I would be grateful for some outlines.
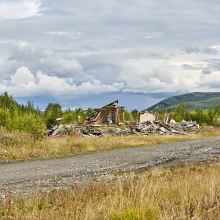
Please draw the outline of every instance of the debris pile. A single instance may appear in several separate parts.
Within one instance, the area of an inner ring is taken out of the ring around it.
[[[149,121],[141,123],[138,123],[131,125],[137,132],[147,135],[152,134],[186,134],[193,131],[197,129],[197,125],[192,122],[187,122],[183,120],[182,122],[178,123],[170,124],[162,123],[159,121]]]
[[[49,137],[51,134],[51,136],[56,137],[56,135],[65,134],[69,134],[71,131],[71,127],[73,127],[73,125],[72,124],[66,125],[65,126],[62,124],[58,125],[51,125],[51,128],[46,131]]]
[[[89,126],[85,129],[82,129],[82,135],[83,137],[94,136],[98,136],[115,135],[119,135],[117,136],[135,134],[135,132],[129,129],[126,129],[124,130],[119,127],[102,127],[97,130],[96,128],[94,131],[94,128]]]
[[[188,134],[198,129],[198,125],[192,122],[188,122],[184,120],[180,123],[176,122],[171,124],[158,121],[150,121],[150,120],[141,123],[136,121],[134,122],[121,123],[118,125],[86,125],[78,124],[72,125],[74,124],[63,125],[63,124],[52,126],[53,127],[46,132],[53,137],[55,137],[58,135],[66,134],[70,134],[71,130],[79,134],[84,137],[98,136],[115,135],[121,136],[122,135],[133,135],[144,136],[153,134],[154,135],[164,135],[181,134],[183,135]]]
[[[60,118],[56,119],[55,123],[47,132],[48,136],[56,137],[57,135],[70,134],[75,134],[80,135],[84,137],[96,136],[115,135],[133,135],[144,136],[152,134],[156,135],[171,134],[187,134],[199,128],[199,126],[192,122],[188,122],[184,120],[179,123],[175,122],[172,118],[172,114],[165,113],[162,121],[159,120],[159,113],[149,112],[145,110],[144,112],[139,112],[139,119],[135,122],[130,112],[130,122],[124,122],[124,107],[117,106],[118,100],[117,100],[106,105],[101,108],[97,108],[93,109],[91,114],[82,122],[80,120],[80,116],[78,116],[78,121],[75,125],[71,124],[62,124],[64,118]],[[122,121],[122,123],[119,122]]]

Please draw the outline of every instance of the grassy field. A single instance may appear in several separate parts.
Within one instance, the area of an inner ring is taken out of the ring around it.
[[[11,133],[7,132],[2,126],[0,129],[0,162],[13,159],[23,159],[41,157],[65,156],[69,156],[81,153],[86,153],[125,147],[144,146],[148,146],[157,144],[161,144],[167,142],[173,142],[183,140],[188,140],[198,138],[208,137],[220,134],[220,131],[217,129],[207,129],[203,130],[196,134],[186,135],[164,135],[136,136],[117,136],[95,137],[90,137],[88,138],[76,136],[66,136],[54,138],[49,137],[45,137],[40,140],[36,140],[32,138],[30,134],[17,132]]]
[[[66,190],[62,189],[41,194],[36,193],[34,196],[23,198],[13,198],[9,192],[5,192],[5,198],[0,203],[0,219],[7,219],[77,219],[88,220],[107,219],[114,220],[167,219],[220,219],[220,168],[219,164],[205,165],[201,165],[182,168],[178,167],[175,169],[154,169],[138,175],[132,174],[125,174],[122,176],[110,175],[105,182],[88,183],[87,187],[78,185]]]

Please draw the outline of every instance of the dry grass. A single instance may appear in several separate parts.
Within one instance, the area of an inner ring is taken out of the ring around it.
[[[11,197],[10,194],[6,194],[6,198],[0,204],[0,219],[80,219],[84,220],[89,219],[93,220],[102,219],[121,220],[156,219],[220,219],[220,167],[218,163],[212,165],[203,165],[184,168],[168,169],[155,169],[140,175],[129,174],[122,176],[117,176],[116,180],[113,175],[104,183],[89,183],[86,187],[80,186],[76,186],[71,189],[54,191],[49,193],[37,194],[33,197],[16,199]]]
[[[76,154],[81,153],[86,153],[95,151],[108,150],[112,149],[125,147],[144,146],[148,146],[157,144],[161,144],[167,142],[173,142],[183,140],[187,140],[206,137],[217,135],[219,134],[219,130],[205,130],[197,134],[187,135],[177,135],[135,136],[117,136],[95,137],[91,137],[87,138],[74,136],[65,136],[57,138],[45,137],[41,140],[35,140],[28,134],[21,133],[17,132],[11,133],[7,132],[4,128],[0,128],[0,161],[4,161],[12,159],[21,159],[41,157],[46,156],[46,157],[66,155],[67,156]]]

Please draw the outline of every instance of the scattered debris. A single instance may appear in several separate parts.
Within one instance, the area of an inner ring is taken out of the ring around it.
[[[151,121],[150,120],[141,123],[136,121],[134,122],[121,123],[118,125],[109,125],[105,124],[105,125],[80,124],[80,126],[75,124],[67,125],[61,125],[63,124],[53,126],[52,128],[47,131],[48,135],[55,137],[59,134],[70,134],[71,128],[79,134],[84,137],[100,136],[113,135],[119,135],[117,136],[126,135],[133,135],[144,136],[153,134],[154,135],[169,135],[178,134],[185,135],[190,133],[198,129],[197,125],[192,122],[188,122],[183,120],[182,122],[178,123],[173,120],[173,124],[164,123],[159,121]],[[122,129],[122,124],[124,126]]]
[[[199,129],[198,125],[192,122],[188,122],[184,120],[179,123],[175,122],[172,118],[172,114],[165,113],[162,122],[159,119],[159,114],[147,111],[139,113],[139,120],[135,122],[130,113],[130,122],[124,122],[124,107],[120,107],[114,104],[119,102],[117,100],[110,103],[101,108],[93,109],[93,113],[88,116],[84,122],[80,122],[80,116],[78,116],[78,124],[60,124],[65,118],[60,118],[56,119],[55,124],[50,126],[52,127],[46,131],[49,136],[55,137],[62,134],[70,134],[71,132],[74,134],[79,134],[84,137],[96,136],[115,135],[133,135],[144,136],[152,134],[156,135],[169,134],[187,134],[194,131],[194,130]],[[120,123],[120,112],[122,115],[122,123]]]
[[[74,125],[68,124],[70,125],[65,125],[65,126],[62,124],[58,125],[54,125],[56,126],[51,125],[51,128],[46,131],[49,137],[49,135],[50,135],[54,137],[59,133],[60,134],[69,134],[71,130],[71,127]]]
[[[55,125],[60,125],[61,123],[64,119],[65,118],[58,118],[57,120],[56,118]]]

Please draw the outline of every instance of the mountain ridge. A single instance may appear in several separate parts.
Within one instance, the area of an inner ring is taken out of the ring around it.
[[[220,92],[197,92],[193,93],[188,93],[181,95],[177,96],[173,96],[169,98],[165,99],[154,105],[146,109],[148,111],[158,110],[162,109],[161,110],[168,108],[173,110],[177,107],[179,103],[187,103],[186,108],[188,109],[192,108],[190,109],[194,110],[196,105],[197,106],[198,106],[205,109],[210,108],[207,106],[211,105],[210,107],[214,108],[213,107],[212,101],[216,106],[216,103],[220,103]],[[219,98],[219,100],[217,99],[214,98]]]

